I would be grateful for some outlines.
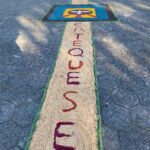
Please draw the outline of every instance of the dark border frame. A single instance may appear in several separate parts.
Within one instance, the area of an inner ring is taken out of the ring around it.
[[[105,5],[107,13],[108,13],[110,20],[111,22],[111,20],[116,21],[118,20],[114,14],[111,8],[108,4],[102,4]]]
[[[108,4],[101,4],[99,5],[104,5],[108,14],[109,18],[109,20],[93,20],[89,19],[83,20],[70,20],[72,19],[68,20],[62,20],[64,19],[55,20],[48,20],[48,17],[52,14],[56,7],[61,6],[72,6],[75,4],[72,5],[68,4],[70,5],[67,4],[65,5],[55,5],[50,8],[48,12],[42,19],[42,21],[45,21],[52,22],[50,21],[55,22],[61,22],[59,21],[66,22],[75,22],[76,21],[81,22],[79,21],[83,22],[92,21],[90,22],[95,21],[118,21],[118,20],[115,16],[112,10]],[[88,5],[95,6],[91,4],[90,4],[86,4]],[[79,6],[84,6],[86,5],[82,5],[82,4]],[[78,6],[77,4],[76,6]]]

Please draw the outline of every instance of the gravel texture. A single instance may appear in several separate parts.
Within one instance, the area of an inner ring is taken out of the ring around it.
[[[102,120],[104,133],[103,132],[104,150],[150,150],[150,67],[150,45],[149,47],[150,39],[149,37],[150,33],[150,29],[149,25],[150,15],[148,15],[150,9],[148,0],[123,0],[119,1],[115,0],[105,0],[100,3],[106,3],[111,4],[113,10],[115,14],[119,20],[119,22],[98,22],[93,23],[94,35],[94,42],[97,53],[96,57],[97,63],[97,72],[100,96]],[[95,0],[91,3],[99,3],[99,0]]]

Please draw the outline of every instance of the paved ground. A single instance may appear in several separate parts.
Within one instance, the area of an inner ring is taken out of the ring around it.
[[[148,0],[123,0],[119,1],[115,0],[106,0],[100,2],[111,3],[114,11],[120,22],[115,23],[97,22],[93,23],[94,35],[94,43],[97,51],[96,55],[97,63],[97,71],[101,105],[101,110],[103,126],[103,132],[104,150],[150,150],[150,64],[150,49],[149,45],[150,41],[149,37],[150,33],[149,22],[150,18],[149,11],[150,9]],[[39,21],[40,17],[44,15],[46,10],[50,4],[58,3],[51,0],[28,0],[24,1],[16,0],[15,1],[1,0],[0,3],[0,64],[0,150],[23,150],[30,132],[31,126],[41,99],[48,76],[54,62],[64,28],[65,23],[43,23]],[[101,0],[93,0],[92,3],[97,3]],[[64,4],[66,0],[61,0],[59,3]]]

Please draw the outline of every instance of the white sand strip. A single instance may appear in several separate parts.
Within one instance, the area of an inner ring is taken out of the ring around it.
[[[70,22],[67,23],[59,55],[56,64],[48,89],[45,101],[44,101],[42,109],[40,113],[40,117],[36,125],[36,129],[32,137],[31,142],[29,148],[31,150],[98,150],[97,141],[98,141],[97,128],[97,111],[96,106],[95,81],[93,63],[94,63],[93,58],[92,35],[90,27],[90,23],[86,22]],[[81,1],[74,0],[73,3],[79,4]],[[86,3],[88,1],[82,0]]]

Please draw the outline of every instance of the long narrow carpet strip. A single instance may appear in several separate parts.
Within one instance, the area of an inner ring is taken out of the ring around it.
[[[102,147],[101,142],[101,135],[99,111],[98,111],[96,90],[97,90],[96,84],[96,80],[94,70],[94,49],[92,45],[92,37],[91,26],[89,22],[68,22],[66,26],[63,37],[58,56],[53,74],[49,83],[45,99],[36,122],[36,126],[29,143],[26,149],[33,150],[100,150]],[[73,4],[86,4],[87,0],[80,1],[73,0]]]

